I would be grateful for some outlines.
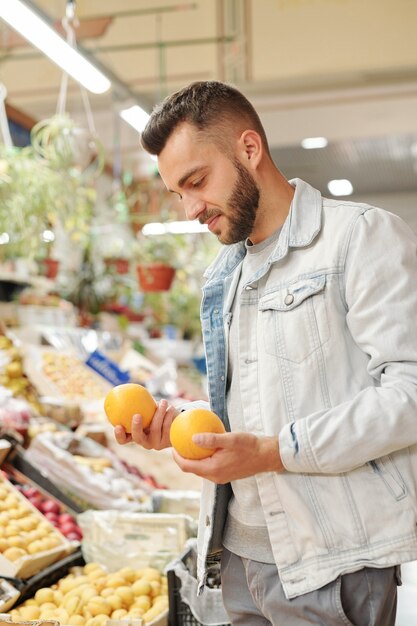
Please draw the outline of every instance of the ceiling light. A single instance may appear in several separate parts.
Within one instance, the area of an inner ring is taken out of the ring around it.
[[[323,148],[327,146],[328,144],[328,140],[324,137],[308,137],[310,138],[306,138],[301,141],[301,146],[305,149],[314,149]]]
[[[139,132],[143,131],[150,116],[146,111],[136,104],[128,108],[120,110],[120,116],[136,130]]]
[[[335,179],[328,182],[328,188],[330,192],[333,196],[347,196],[353,194],[353,187],[350,181],[346,179]]]
[[[56,31],[33,10],[20,0],[8,0],[0,2],[0,17],[32,44],[39,49],[71,77],[93,93],[100,94],[109,90],[111,86],[111,81],[88,60],[74,48],[69,45]]]
[[[164,223],[149,223],[143,226],[142,230],[142,234],[147,236],[150,235],[159,235],[168,233],[181,234],[209,232],[206,224],[200,224],[197,220],[191,221],[183,220],[181,221],[176,221]]]

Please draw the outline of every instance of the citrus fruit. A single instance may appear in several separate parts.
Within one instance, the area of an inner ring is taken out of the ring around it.
[[[202,447],[196,444],[192,440],[192,435],[207,432],[220,434],[225,432],[224,425],[218,416],[210,410],[197,408],[199,409],[191,409],[181,412],[174,420],[170,429],[170,438],[171,444],[180,455],[188,459],[201,459],[206,458],[214,454],[215,450]]]
[[[125,429],[127,433],[131,433],[131,424],[133,415],[138,413],[142,416],[143,428],[147,428],[150,424],[156,409],[157,405],[153,397],[146,388],[141,385],[134,383],[127,383],[113,387],[106,396],[104,402],[104,409],[108,419],[113,426],[122,425]]]

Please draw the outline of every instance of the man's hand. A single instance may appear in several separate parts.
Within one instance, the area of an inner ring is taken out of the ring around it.
[[[199,460],[186,460],[173,449],[173,458],[184,472],[190,472],[219,484],[224,484],[230,481],[245,478],[263,472],[276,472],[284,470],[279,453],[278,437],[258,437],[250,433],[234,432],[221,434],[204,433],[193,436],[193,442],[206,448],[213,448],[217,451],[210,457]]]
[[[167,400],[162,399],[158,404],[150,426],[146,430],[142,426],[142,418],[140,414],[133,415],[132,424],[132,434],[127,434],[123,426],[115,426],[114,431],[116,441],[121,445],[134,442],[147,449],[152,449],[159,450],[170,447],[169,431],[172,423],[179,412],[176,408],[168,404]]]

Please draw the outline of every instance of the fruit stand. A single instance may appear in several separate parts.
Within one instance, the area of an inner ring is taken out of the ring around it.
[[[0,405],[1,474],[0,479],[0,614],[14,623],[32,621],[74,626],[103,626],[116,620],[122,626],[134,621],[135,625],[202,624],[189,610],[187,617],[175,609],[181,582],[173,570],[196,534],[201,482],[196,476],[183,474],[173,461],[170,450],[146,450],[134,444],[121,447],[114,439],[112,422],[117,424],[117,386],[99,372],[102,362],[90,367],[87,363],[92,354],[68,347],[67,341],[60,350],[53,327],[32,327],[30,334],[25,327],[4,328],[0,336],[0,374],[3,384]],[[162,389],[171,375],[160,371],[161,363],[133,352],[129,343],[127,347],[111,354],[99,353],[115,371],[129,374],[128,390],[147,394],[151,419]],[[180,372],[176,372],[174,393],[168,400],[178,406],[191,399],[204,397],[204,391]],[[136,413],[133,396],[127,399]],[[46,346],[45,336],[54,339]]]

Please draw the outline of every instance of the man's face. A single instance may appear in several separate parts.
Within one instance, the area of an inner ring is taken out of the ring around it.
[[[195,128],[185,122],[174,131],[158,158],[160,173],[168,189],[178,194],[182,200],[188,220],[196,219],[208,225],[209,230],[214,233],[223,244],[231,244],[248,238],[254,227],[260,196],[260,192],[252,175],[237,159],[232,160],[227,156],[212,142],[205,142],[199,137]]]

